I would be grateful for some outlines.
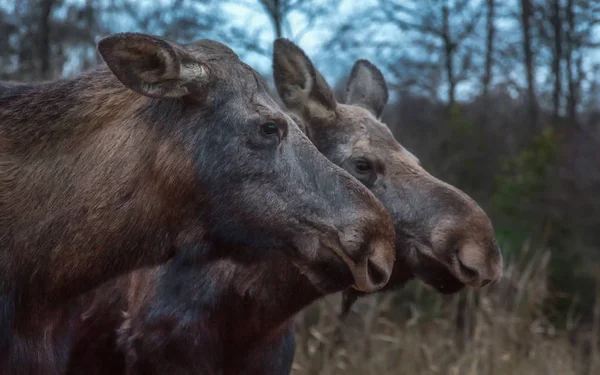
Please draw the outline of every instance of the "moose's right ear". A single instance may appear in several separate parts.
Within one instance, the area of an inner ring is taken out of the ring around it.
[[[389,96],[386,82],[382,73],[374,64],[366,60],[358,60],[353,67],[347,84],[346,95],[346,103],[349,104],[361,106],[370,111],[376,118],[380,118]]]
[[[187,84],[204,78],[207,74],[206,68],[199,62],[188,62],[193,60],[184,56],[186,53],[185,49],[173,45],[167,41],[154,36],[137,33],[119,33],[101,39],[98,44],[98,51],[114,75],[127,87],[143,95],[154,98],[173,98],[185,96],[189,91]],[[185,65],[182,60],[186,61]]]

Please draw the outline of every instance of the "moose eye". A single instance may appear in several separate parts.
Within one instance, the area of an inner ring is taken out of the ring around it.
[[[267,135],[271,135],[275,134],[279,131],[279,127],[278,124],[274,123],[267,123],[260,126],[263,133]]]
[[[360,159],[355,162],[355,167],[358,172],[364,173],[370,171],[372,168],[371,164],[366,160],[362,159]]]

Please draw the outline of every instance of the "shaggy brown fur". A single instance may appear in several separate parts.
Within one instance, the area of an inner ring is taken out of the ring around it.
[[[98,289],[94,303],[86,312],[71,360],[70,375],[112,373],[143,374],[216,374],[226,375],[253,374],[289,374],[294,354],[294,336],[291,324],[296,313],[316,299],[347,287],[342,278],[338,283],[314,283],[293,263],[274,254],[266,258],[255,257],[257,250],[250,248],[229,249],[224,245],[220,250],[247,255],[244,263],[233,258],[202,264],[178,254],[169,264],[151,270],[139,271],[120,281]],[[396,286],[416,276],[442,292],[455,292],[466,284],[481,286],[501,276],[502,262],[489,219],[476,203],[459,190],[432,177],[419,164],[417,160],[396,141],[387,127],[378,120],[387,99],[387,88],[379,70],[364,60],[355,65],[348,86],[348,104],[337,103],[330,88],[301,50],[289,41],[279,40],[275,43],[274,70],[277,87],[285,103],[293,110],[297,121],[323,153],[372,189],[394,215],[397,232],[397,258],[391,280]],[[335,270],[328,270],[331,282],[335,280]],[[119,314],[120,308],[127,312],[124,316]],[[115,296],[121,296],[115,305]]]
[[[389,215],[367,189],[323,157],[267,93],[265,81],[224,45],[204,40],[185,47],[153,36],[126,33],[103,38],[98,48],[107,65],[75,78],[34,85],[13,85],[2,87],[0,96],[0,373],[54,373],[48,356],[63,339],[59,329],[65,321],[61,306],[72,298],[110,278],[142,266],[162,263],[184,248],[201,258],[209,255],[201,244],[215,241],[238,246],[257,246],[265,251],[282,250],[301,263],[326,265],[339,269],[344,278],[365,290],[375,290],[387,282],[393,261],[393,229]]]

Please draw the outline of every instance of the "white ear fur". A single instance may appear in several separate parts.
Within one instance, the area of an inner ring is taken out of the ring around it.
[[[189,82],[200,79],[207,74],[205,68],[201,64],[197,63],[192,63],[194,64],[189,64],[181,65],[180,70],[180,75],[179,79],[185,82]]]

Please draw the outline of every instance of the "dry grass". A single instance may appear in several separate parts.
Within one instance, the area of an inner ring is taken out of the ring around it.
[[[548,251],[531,251],[526,247],[519,259],[507,263],[503,280],[490,288],[465,291],[458,295],[444,297],[428,291],[422,285],[415,283],[410,303],[396,293],[374,295],[358,301],[345,325],[337,319],[340,303],[340,295],[333,296],[312,306],[301,314],[297,321],[297,350],[292,375],[334,374],[414,374],[488,374],[492,375],[535,374],[545,375],[600,374],[600,356],[592,336],[598,338],[598,320],[583,333],[576,334],[572,328],[556,329],[543,314],[541,304],[548,297],[547,272],[550,255]],[[461,324],[457,324],[459,311],[463,311]],[[600,315],[600,302],[598,302],[595,316]]]

